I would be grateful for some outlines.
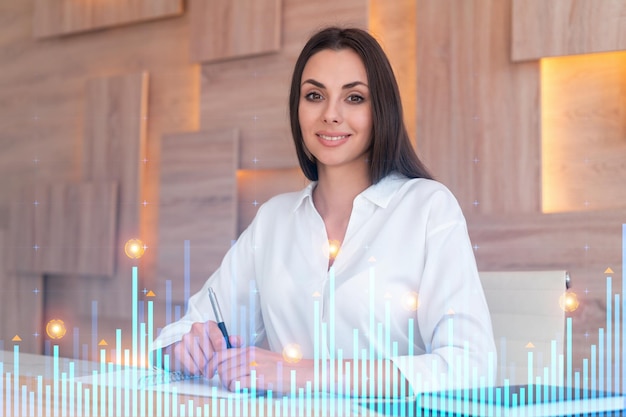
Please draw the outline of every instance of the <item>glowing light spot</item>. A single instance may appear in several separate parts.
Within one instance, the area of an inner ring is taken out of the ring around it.
[[[403,308],[404,308],[408,311],[415,311],[418,309],[419,303],[419,296],[417,292],[406,292],[402,297],[401,301]]]
[[[530,349],[535,348],[535,345],[531,342],[529,342],[525,347]]]
[[[561,308],[566,312],[572,312],[576,310],[579,306],[579,301],[575,292],[568,291],[564,293],[559,297],[559,304]]]
[[[101,340],[98,344],[98,346],[108,346],[108,344],[105,339],[101,339]]]
[[[258,363],[257,362],[253,360],[254,361],[251,361],[249,365],[250,367],[254,367],[258,366]]]
[[[66,333],[66,329],[65,325],[63,321],[58,319],[52,319],[47,323],[46,328],[46,332],[48,336],[52,339],[61,339]]]
[[[124,249],[127,256],[132,259],[137,259],[141,257],[145,252],[146,247],[141,240],[137,239],[131,239],[126,242]]]
[[[335,259],[339,252],[341,244],[342,243],[337,240],[329,240],[328,245],[329,243],[328,251],[329,249],[329,256],[331,259]]]
[[[285,346],[282,353],[284,360],[289,363],[297,363],[301,360],[303,355],[300,346],[297,344],[293,343]]]
[[[609,267],[603,272],[606,274],[612,274],[615,272]]]
[[[12,341],[17,342],[19,342],[23,340],[19,337],[20,336],[16,334],[12,339]]]

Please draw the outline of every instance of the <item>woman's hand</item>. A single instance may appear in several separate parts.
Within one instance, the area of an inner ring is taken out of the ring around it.
[[[217,363],[215,360],[215,353],[227,350],[226,342],[216,322],[212,321],[208,321],[203,323],[199,322],[194,323],[188,333],[183,336],[181,341],[171,345],[164,352],[169,353],[172,359],[172,363],[177,364],[176,370],[180,369],[184,373],[188,375],[201,375],[207,378],[211,378],[215,374],[217,367]],[[237,347],[241,346],[241,338],[232,335],[229,339],[232,345]]]
[[[296,370],[296,389],[306,387],[306,382],[310,380],[313,385],[314,377],[314,361],[303,359],[294,363],[285,361],[281,354],[257,347],[247,347],[245,348],[235,348],[219,351],[216,355],[217,371],[224,387],[232,391],[237,390],[237,380],[239,384],[239,389],[251,389],[254,381],[257,392],[262,393],[270,390],[274,393],[281,394],[290,392],[292,387],[291,380],[291,371]]]

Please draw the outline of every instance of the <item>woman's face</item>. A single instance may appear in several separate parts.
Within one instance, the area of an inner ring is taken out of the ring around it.
[[[326,49],[311,56],[304,68],[300,86],[299,119],[305,147],[316,158],[319,170],[335,167],[346,167],[359,165],[363,168],[371,142],[372,124],[372,113],[370,92],[365,68],[359,56],[351,49],[334,50]]]

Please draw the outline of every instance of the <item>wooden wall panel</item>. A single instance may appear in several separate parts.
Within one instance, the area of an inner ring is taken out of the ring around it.
[[[180,15],[183,11],[183,0],[113,0],[99,1],[67,0],[34,0],[33,32],[35,37],[47,37],[57,35],[62,35],[130,23],[172,16]]]
[[[21,273],[42,275],[47,273],[110,276],[114,271],[114,259],[117,206],[117,183],[85,183],[83,184],[68,184],[40,185],[30,190],[26,190],[12,204],[10,233],[7,242],[9,262],[7,264],[9,270]]]
[[[283,0],[283,35],[281,51],[277,54],[206,64],[202,66],[202,76],[200,120],[202,129],[235,128],[240,131],[241,162],[240,169],[277,169],[297,167],[297,162],[289,128],[288,111],[288,98],[290,77],[297,55],[309,36],[322,27],[334,24],[349,25],[368,28],[367,0],[352,0],[339,2],[327,0],[312,2],[296,0]]]
[[[122,248],[127,239],[138,237],[141,208],[140,195],[144,169],[147,109],[148,77],[146,73],[94,79],[88,82],[86,90],[86,102],[83,159],[83,178],[87,181],[115,181],[119,183],[120,191],[119,242]]]
[[[146,160],[139,158],[139,168],[145,170],[137,201],[143,203],[136,207],[140,213],[139,234],[149,248],[140,260],[130,261],[116,251],[118,273],[113,277],[51,275],[53,295],[46,293],[48,310],[64,307],[81,330],[81,343],[91,343],[92,303],[96,303],[100,334],[130,325],[130,288],[131,266],[139,266],[140,289],[151,284],[156,271],[156,236],[158,213],[159,144],[163,133],[197,130],[199,126],[198,107],[200,92],[200,67],[189,63],[189,15],[155,21],[148,24],[129,25],[111,30],[94,31],[84,36],[74,36],[43,40],[33,39],[33,21],[34,1],[4,0],[0,3],[0,58],[2,65],[0,77],[0,175],[0,228],[10,229],[11,206],[23,193],[42,185],[54,183],[77,183],[83,181],[83,159],[86,112],[85,84],[94,79],[146,71],[150,73],[149,113],[146,121]],[[61,352],[71,356],[73,343],[70,338]],[[1,323],[12,317],[0,317]],[[104,328],[115,322],[117,327]]]
[[[50,246],[50,229],[51,221],[49,217],[51,212],[50,207],[50,187],[45,184],[41,184],[30,188],[24,188],[11,202],[9,212],[9,224],[7,241],[6,266],[7,270],[14,272],[25,272],[42,271],[44,264],[44,252],[42,248]]]
[[[173,301],[184,302],[185,241],[189,241],[191,294],[195,293],[218,266],[236,236],[237,207],[236,182],[236,171],[238,156],[238,134],[236,130],[219,130],[167,135],[161,142],[161,176],[158,260],[158,281],[163,284],[167,280],[173,280]]]
[[[11,350],[15,344],[19,344],[20,352],[35,353],[41,353],[43,348],[42,333],[43,302],[42,298],[43,280],[40,275],[20,274],[11,271],[7,268],[8,254],[7,247],[12,245],[8,242],[8,231],[0,229],[0,318],[5,318],[0,321],[0,349]],[[11,341],[17,335],[22,341]]]
[[[402,100],[405,123],[411,139],[415,141],[416,128],[417,84],[417,6],[416,0],[396,0],[392,2],[384,0],[370,0],[369,23],[369,30],[381,44],[391,63],[399,85]]]
[[[190,0],[189,6],[191,18],[190,26],[191,34],[191,54],[193,62],[206,62],[274,52],[280,50],[281,20],[281,0]]]
[[[117,182],[119,186],[119,210],[115,250],[116,256],[116,273],[106,286],[111,290],[123,294],[128,292],[128,278],[136,262],[127,258],[123,251],[124,245],[129,239],[140,238],[141,214],[143,209],[141,192],[146,166],[146,132],[147,120],[148,76],[146,72],[134,74],[95,78],[87,82],[86,89],[83,154],[83,179],[87,181],[110,181]],[[114,317],[130,315],[130,306],[127,299],[112,297],[101,302],[102,314]],[[97,293],[97,285],[106,285],[102,282],[95,283],[92,289]]]
[[[534,60],[544,57],[626,50],[626,3],[619,0],[513,0],[512,23],[512,59],[516,61],[527,60]]]
[[[238,198],[238,234],[244,231],[252,221],[257,212],[259,206],[275,195],[277,190],[281,192],[289,192],[298,191],[306,187],[309,182],[299,168],[264,170],[240,170],[237,174]]]
[[[543,165],[543,210],[547,212],[580,211],[594,211],[626,207],[626,134],[626,52],[619,52],[544,59],[542,63],[542,128],[543,143],[542,147]]]
[[[49,248],[42,248],[44,255],[43,272],[46,273],[112,276],[115,271],[116,230],[118,206],[118,183],[106,183],[56,184],[51,185],[49,215]]]
[[[417,94],[417,144],[424,161],[436,177],[450,187],[466,211],[480,213],[514,212],[538,212],[540,208],[540,153],[539,72],[537,63],[512,64],[509,58],[510,27],[508,17],[511,11],[509,1],[481,0],[442,2],[419,0],[417,4],[417,53],[418,71]]]

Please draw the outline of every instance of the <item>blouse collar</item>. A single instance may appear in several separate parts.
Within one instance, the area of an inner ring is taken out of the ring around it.
[[[355,199],[355,202],[361,197],[382,208],[386,208],[395,194],[409,179],[403,175],[393,172],[383,178],[377,183],[372,185],[359,194]],[[310,204],[313,204],[312,196],[313,190],[317,184],[317,182],[313,181],[306,186],[300,193],[294,205],[293,211],[297,210],[303,205],[304,201],[310,201]]]

